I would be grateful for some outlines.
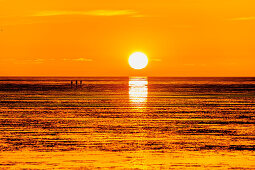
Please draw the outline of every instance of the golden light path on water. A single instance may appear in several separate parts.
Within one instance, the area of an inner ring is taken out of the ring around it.
[[[148,82],[147,77],[130,77],[129,80],[129,93],[130,111],[131,109],[134,114],[137,113],[138,117],[143,116],[147,107],[148,87]],[[145,141],[148,134],[149,133],[146,133],[142,127],[143,124],[145,123],[143,118],[141,119],[137,118],[136,122],[138,126],[137,127],[137,133],[139,134],[136,139],[137,146],[140,148],[142,148],[143,142],[141,141]],[[138,159],[135,159],[133,162],[136,168],[139,168],[144,169],[145,165],[145,162],[140,159],[144,157],[144,153],[142,150],[136,153],[138,154],[136,155]]]
[[[148,81],[146,77],[130,77],[129,82],[129,99],[131,104],[135,106],[136,105],[142,105],[146,104],[148,95]]]

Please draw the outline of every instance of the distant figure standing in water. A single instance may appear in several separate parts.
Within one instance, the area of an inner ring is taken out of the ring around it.
[[[75,87],[78,88],[78,84],[79,86],[78,81],[79,80],[74,80],[75,82]],[[71,88],[73,88],[74,83],[72,79],[71,82]],[[82,83],[83,83],[81,79],[80,81],[80,87],[82,87]]]

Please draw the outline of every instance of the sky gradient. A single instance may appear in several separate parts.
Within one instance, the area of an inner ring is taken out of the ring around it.
[[[91,1],[77,0],[68,1],[58,0],[0,0],[0,76],[186,76],[255,76],[255,17],[255,0],[159,0],[155,1],[135,0],[125,0],[121,1],[113,0],[95,0]],[[149,65],[144,70],[133,70],[128,64],[128,56],[137,51],[145,52],[149,59]]]

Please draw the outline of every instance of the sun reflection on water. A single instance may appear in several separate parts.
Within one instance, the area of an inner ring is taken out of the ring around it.
[[[148,86],[148,81],[146,77],[131,77],[129,80],[129,97],[130,103],[135,104],[135,105],[146,104],[147,100],[148,93],[148,89],[147,84]]]

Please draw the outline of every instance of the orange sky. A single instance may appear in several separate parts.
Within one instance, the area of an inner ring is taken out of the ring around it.
[[[81,0],[64,1],[60,0],[0,0],[0,76],[255,76],[255,0],[159,0],[155,1],[141,0],[95,0],[91,1]],[[141,51],[147,54],[149,58],[149,64],[144,70],[134,70],[128,66],[128,56],[134,51]]]

